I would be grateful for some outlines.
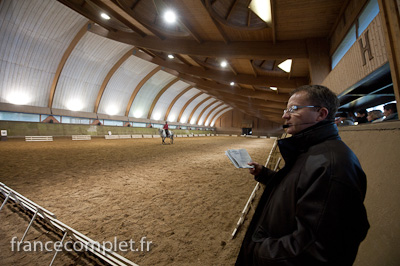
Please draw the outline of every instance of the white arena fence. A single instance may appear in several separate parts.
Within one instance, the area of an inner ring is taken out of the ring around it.
[[[0,183],[0,192],[4,195],[5,199],[0,208],[0,212],[10,198],[24,210],[31,212],[33,216],[25,232],[20,241],[21,243],[26,236],[34,220],[38,217],[56,231],[61,231],[63,235],[61,242],[62,245],[67,236],[75,242],[79,242],[85,249],[87,251],[103,261],[113,266],[139,266],[120,255],[108,249],[86,236],[56,219],[56,216],[51,212],[33,202],[17,192],[8,187],[2,183]],[[49,265],[52,265],[59,251],[57,249]]]
[[[91,140],[91,135],[72,135],[72,140]]]
[[[25,141],[53,141],[53,136],[25,136]]]
[[[143,134],[136,134],[132,135],[104,135],[105,139],[108,140],[123,139],[127,139],[152,138],[160,138],[160,135]],[[229,135],[231,134],[213,134],[207,133],[209,134],[179,134],[174,137],[176,137],[180,138],[193,137],[201,137],[220,136],[224,137],[226,136],[237,137],[239,136],[235,134]],[[53,136],[25,136],[25,141],[53,141]],[[89,135],[72,135],[72,140],[91,140],[93,136]],[[266,136],[245,135],[240,135],[241,137],[254,138],[270,138]],[[270,137],[273,138],[275,137]]]

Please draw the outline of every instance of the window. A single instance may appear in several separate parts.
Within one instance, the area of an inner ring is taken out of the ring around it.
[[[356,39],[356,28],[354,24],[344,39],[336,50],[332,56],[332,69],[337,65],[342,58],[352,46],[355,43]]]
[[[133,122],[132,125],[134,127],[146,127],[146,123],[141,123]]]
[[[123,126],[124,124],[125,123],[121,121],[109,120],[104,120],[104,125],[107,126]]]
[[[69,117],[63,116],[62,119],[62,123],[67,124],[90,124],[90,119],[84,118]]]
[[[0,120],[7,121],[13,121],[32,122],[40,122],[40,115],[36,114],[19,113],[9,112],[0,112]]]
[[[368,26],[377,15],[378,15],[379,11],[379,6],[377,1],[375,0],[371,0],[367,5],[361,14],[358,20],[358,36],[356,37],[360,37],[362,33]]]
[[[379,8],[377,0],[370,0],[358,18],[358,27],[356,31],[356,24],[353,24],[346,36],[342,41],[333,54],[331,59],[332,63],[331,68],[334,69],[335,67],[356,41],[356,40],[368,26],[372,21],[379,13]]]
[[[161,128],[162,129],[164,125],[162,124],[153,124],[153,127],[156,128]]]

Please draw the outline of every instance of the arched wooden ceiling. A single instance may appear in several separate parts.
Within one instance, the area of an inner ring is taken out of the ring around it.
[[[12,103],[11,95],[22,95],[27,98],[25,105],[84,112],[185,123],[212,125],[219,116],[233,108],[254,116],[279,123],[291,90],[310,81],[307,39],[328,37],[346,0],[294,1],[273,1],[273,22],[268,26],[247,8],[249,0],[153,0],[39,0],[23,1],[1,0],[0,5],[0,48],[1,72],[0,103]],[[178,15],[177,23],[172,26],[164,23],[162,16],[166,9],[174,9]],[[288,58],[293,59],[292,71],[286,74],[276,66]],[[286,26],[302,22],[302,26],[292,30]],[[99,15],[104,12],[112,18],[106,21]],[[313,13],[313,10],[326,10],[323,16]],[[223,68],[219,65],[222,60],[227,60],[228,66]],[[294,15],[299,7],[305,11],[300,15]],[[278,87],[278,91],[271,91],[270,86]],[[175,55],[171,60],[167,55]]]

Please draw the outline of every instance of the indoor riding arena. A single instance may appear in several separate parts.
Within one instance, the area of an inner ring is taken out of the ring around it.
[[[151,241],[150,250],[121,253],[126,258],[139,265],[233,265],[244,233],[242,229],[232,241],[231,235],[246,203],[256,183],[246,169],[236,169],[225,154],[225,150],[246,148],[254,161],[265,162],[275,139],[262,139],[210,136],[193,138],[178,138],[173,145],[161,145],[161,139],[106,140],[98,138],[87,141],[73,141],[69,138],[56,139],[52,142],[28,142],[18,139],[1,143],[1,181],[14,190],[57,215],[57,219],[98,242],[135,240],[135,249],[140,247],[140,239],[145,236],[147,241]],[[10,241],[13,236],[21,238],[32,216],[21,212],[16,205],[9,204],[0,212],[1,226],[0,244],[1,248],[0,259],[3,265],[44,265],[49,264],[54,253],[30,252],[10,252]],[[54,265],[97,265],[98,261],[91,262],[85,255],[74,253],[65,253],[56,258]],[[35,222],[24,241],[57,241],[52,233]]]
[[[0,0],[0,266],[71,265],[151,266],[314,265],[400,266],[400,123],[397,111],[400,107],[400,0],[56,0]]]

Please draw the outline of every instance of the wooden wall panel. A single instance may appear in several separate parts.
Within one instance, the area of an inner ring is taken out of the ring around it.
[[[262,136],[280,136],[283,132],[282,125],[266,120],[261,119],[256,117],[249,116],[237,110],[231,110],[223,115],[215,121],[216,132],[220,134],[241,134],[242,130],[242,126],[247,123],[247,124],[251,123],[252,125],[253,135]]]
[[[322,83],[336,93],[339,94],[343,92],[356,83],[380,67],[388,62],[388,58],[385,46],[385,39],[381,21],[381,14],[378,14],[365,31],[361,35],[333,70],[329,74]],[[365,37],[368,30],[368,37],[373,58],[370,60],[367,52],[362,53],[359,42],[361,38],[364,46],[366,45]],[[366,60],[366,64],[363,66],[363,56]]]

